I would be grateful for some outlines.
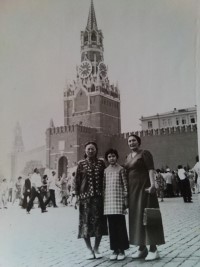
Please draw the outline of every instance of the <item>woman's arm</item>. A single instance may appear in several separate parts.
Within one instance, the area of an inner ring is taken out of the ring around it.
[[[126,171],[123,167],[120,171],[120,175],[123,189],[124,197],[124,203],[125,209],[128,208],[128,184]]]
[[[80,187],[81,173],[81,165],[79,162],[76,173],[74,180],[74,185],[75,195],[78,196],[79,196],[80,192]]]
[[[151,193],[155,193],[156,190],[155,185],[155,177],[154,179],[155,175],[155,170],[151,169],[149,171],[150,185],[150,187],[144,190],[147,192],[151,194]]]

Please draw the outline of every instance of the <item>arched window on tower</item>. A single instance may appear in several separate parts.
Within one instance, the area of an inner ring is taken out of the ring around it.
[[[89,33],[85,32],[84,37],[84,45],[87,45],[88,43],[88,34]]]
[[[93,83],[91,87],[91,92],[94,92],[95,90],[95,85]]]
[[[97,38],[96,33],[97,32],[93,31],[91,37],[92,42],[96,42]]]

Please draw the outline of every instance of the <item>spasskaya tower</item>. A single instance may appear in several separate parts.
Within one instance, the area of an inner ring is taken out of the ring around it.
[[[98,29],[96,17],[93,0],[91,1],[87,23],[84,31],[81,31],[81,58],[79,66],[77,68],[77,74],[76,81],[67,84],[64,93],[64,126],[77,124],[97,129],[98,132],[117,134],[121,132],[120,107],[120,95],[118,85],[109,83],[108,68],[104,60],[103,34],[101,30]]]

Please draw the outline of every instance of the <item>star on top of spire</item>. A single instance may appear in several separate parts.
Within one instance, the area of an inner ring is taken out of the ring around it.
[[[97,29],[97,24],[95,12],[94,7],[93,0],[91,0],[91,3],[89,13],[87,24],[86,29],[90,31],[90,30]]]

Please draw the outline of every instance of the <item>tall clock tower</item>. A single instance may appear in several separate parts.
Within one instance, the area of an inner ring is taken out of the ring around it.
[[[111,84],[108,77],[108,69],[104,61],[104,57],[103,36],[102,31],[98,29],[93,0],[91,0],[90,8],[86,27],[84,31],[81,31],[81,60],[80,64],[77,68],[77,74],[76,81],[67,84],[64,93],[64,125],[71,125],[75,124],[82,125],[89,127],[96,128],[98,132],[117,134],[121,132],[120,107],[120,95],[118,85]]]

